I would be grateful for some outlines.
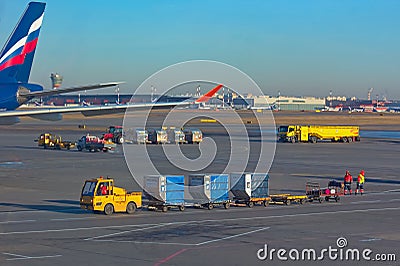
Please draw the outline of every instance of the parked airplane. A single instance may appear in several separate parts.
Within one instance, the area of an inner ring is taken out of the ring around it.
[[[102,106],[85,106],[58,108],[37,108],[29,110],[15,110],[22,105],[35,97],[43,97],[57,94],[96,89],[115,86],[121,83],[117,82],[103,83],[98,84],[51,90],[44,90],[41,85],[28,82],[44,14],[45,3],[37,2],[30,2],[15,28],[11,34],[0,54],[0,124],[14,124],[19,122],[19,116],[28,116],[39,119],[53,121],[62,119],[61,113],[76,112],[80,112],[86,115],[97,115],[110,113],[123,112],[128,108],[138,108],[153,107],[157,108],[191,104],[187,101],[181,102],[130,104],[121,105],[121,104]],[[203,96],[196,100],[196,102],[202,102],[206,101],[216,93],[223,85],[219,85]]]

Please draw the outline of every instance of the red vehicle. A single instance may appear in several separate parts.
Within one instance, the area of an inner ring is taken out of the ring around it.
[[[319,183],[315,182],[307,182],[306,185],[306,194],[310,202],[314,201],[314,200],[319,202],[322,203],[324,198],[326,202],[332,199],[336,201],[337,203],[340,199],[340,196],[344,195],[344,187],[343,183],[340,182],[335,180],[331,180],[328,184],[328,187],[326,188],[321,189]]]
[[[110,140],[115,143],[122,144],[124,141],[124,136],[123,127],[121,126],[111,126],[108,128],[108,132],[104,134],[103,139]]]

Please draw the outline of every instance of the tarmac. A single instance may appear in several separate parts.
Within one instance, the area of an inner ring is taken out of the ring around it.
[[[362,168],[366,173],[366,194],[345,196],[338,202],[333,202],[281,205],[246,207],[216,208],[212,210],[187,208],[184,212],[172,209],[166,213],[139,209],[134,215],[122,214],[107,216],[80,210],[79,197],[84,179],[100,176],[109,176],[116,179],[116,185],[131,190],[139,190],[127,167],[121,146],[113,153],[46,150],[39,148],[33,140],[46,129],[62,135],[65,140],[75,140],[89,132],[98,134],[109,125],[121,124],[121,118],[112,116],[97,118],[73,118],[57,122],[47,122],[25,119],[20,125],[0,127],[0,265],[116,265],[123,262],[132,265],[283,265],[318,265],[322,263],[333,265],[398,265],[400,245],[400,190],[399,139],[363,139],[358,143],[328,143],[306,144],[277,143],[275,157],[270,172],[270,193],[304,194],[306,181],[317,181],[324,187],[330,179],[341,180],[347,168],[355,178]],[[280,261],[275,250],[273,258],[257,259],[257,253],[267,245],[269,249],[314,249],[319,251],[330,246],[338,249],[337,240],[341,236],[347,240],[347,246],[341,249],[371,249],[373,254],[396,254],[397,261],[379,262],[375,261],[330,259],[327,254],[320,260]],[[203,130],[204,135],[222,144],[227,135],[219,125],[192,123]],[[149,152],[158,163],[160,171],[180,172],[162,158],[162,146],[148,145]],[[220,145],[217,161],[210,171],[218,172],[229,153],[229,145]],[[184,154],[195,157],[199,154],[197,145],[183,145]],[[258,146],[256,133],[251,144],[253,148]],[[85,124],[87,129],[78,129],[78,124]],[[255,129],[253,124],[248,124],[249,132]]]

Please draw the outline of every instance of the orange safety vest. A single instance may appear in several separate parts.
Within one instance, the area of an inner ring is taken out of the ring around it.
[[[363,184],[365,182],[365,178],[363,174],[362,176],[361,172],[358,176],[358,182],[359,184]]]

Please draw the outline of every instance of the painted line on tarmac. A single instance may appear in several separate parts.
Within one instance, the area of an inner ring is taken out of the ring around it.
[[[1,221],[0,224],[4,224],[17,223],[23,223],[36,222],[36,220],[16,220],[12,221]]]
[[[136,224],[134,225],[126,225],[106,226],[88,227],[68,228],[56,229],[36,230],[23,231],[5,232],[0,232],[0,235],[9,235],[22,234],[41,233],[63,232],[74,231],[94,230],[110,229],[114,229],[130,227],[134,227],[143,226],[143,224]],[[154,225],[159,225],[157,224],[151,224]]]
[[[98,217],[79,217],[81,218],[75,217],[71,217],[69,218],[54,218],[49,220],[54,221],[64,221],[79,220],[94,219]]]
[[[370,200],[368,201],[364,201],[350,202],[350,204],[361,204],[370,203],[374,203],[383,202],[380,200]]]
[[[254,230],[247,232],[234,235],[221,238],[212,240],[206,241],[196,244],[196,246],[199,246],[211,243],[220,241],[234,238],[250,234],[261,231],[266,230],[271,228],[269,227],[265,227],[263,228],[262,228]]]
[[[154,266],[158,266],[166,262],[167,262],[173,258],[181,254],[186,251],[188,250],[185,248],[183,249],[182,249],[174,253],[159,261],[155,264],[154,265]]]
[[[152,226],[144,228],[135,229],[126,231],[119,232],[103,235],[89,238],[83,239],[86,240],[92,240],[102,238],[118,235],[119,235],[131,232],[142,231],[150,229],[158,228],[161,227],[169,225],[167,224],[159,224],[161,225]]]
[[[383,239],[378,238],[371,238],[369,239],[358,240],[361,242],[366,242],[379,241]]]
[[[62,232],[75,231],[91,230],[102,229],[114,229],[131,227],[146,226],[150,226],[167,225],[171,224],[175,225],[182,224],[195,223],[216,222],[221,222],[255,220],[261,220],[283,218],[299,217],[325,215],[336,215],[339,213],[361,213],[370,212],[389,211],[393,211],[400,210],[400,207],[389,207],[385,208],[358,209],[352,210],[340,210],[320,212],[312,212],[292,214],[278,215],[267,216],[245,217],[218,219],[194,220],[178,222],[161,223],[155,224],[135,224],[111,226],[91,227],[71,228],[51,229],[41,230],[19,231],[5,232],[1,232],[0,235],[8,235],[23,234],[40,233]]]
[[[98,242],[104,242],[125,243],[143,244],[170,245],[191,246],[200,246],[208,244],[225,240],[247,235],[261,231],[263,231],[272,228],[270,227],[266,227],[262,228],[259,228],[255,230],[250,231],[229,236],[215,239],[198,243],[191,243],[169,242],[164,242],[146,241],[124,240],[119,240],[105,239],[99,240],[94,238],[88,239],[84,239],[86,240],[90,240]],[[106,237],[104,236],[100,236],[97,238]],[[152,229],[150,228],[144,228],[147,229]],[[139,230],[134,230],[137,231],[141,231]],[[122,232],[120,233],[124,233],[126,232]],[[171,225],[173,225],[172,222]]]
[[[35,256],[27,256],[16,254],[3,252],[5,253],[2,254],[7,255],[15,257],[13,258],[5,259],[9,261],[16,260],[23,260],[34,259],[38,259],[51,258],[63,256],[58,254],[56,255]]]

